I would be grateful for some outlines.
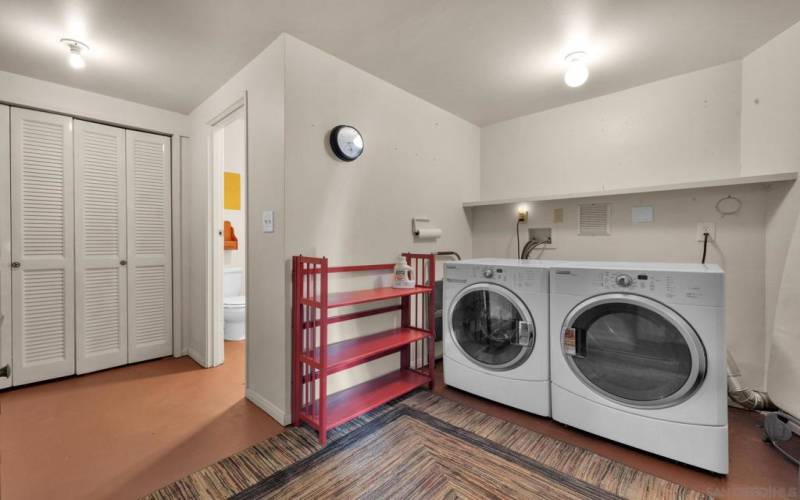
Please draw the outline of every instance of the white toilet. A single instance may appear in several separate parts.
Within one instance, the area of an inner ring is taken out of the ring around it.
[[[223,282],[224,308],[224,339],[231,341],[240,341],[245,339],[245,321],[246,301],[243,295],[243,270],[240,268],[225,268]]]

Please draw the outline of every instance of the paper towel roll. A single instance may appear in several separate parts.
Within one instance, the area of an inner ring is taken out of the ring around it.
[[[419,238],[430,239],[439,238],[442,234],[442,230],[438,228],[424,228],[422,229],[418,229],[416,234]]]

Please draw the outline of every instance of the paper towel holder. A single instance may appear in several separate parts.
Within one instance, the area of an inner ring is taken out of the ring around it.
[[[412,217],[412,232],[415,238],[422,239],[438,239],[442,233],[442,229],[431,227],[427,224],[419,224],[422,223],[430,223],[430,218],[425,216]],[[426,226],[428,227],[421,227]]]

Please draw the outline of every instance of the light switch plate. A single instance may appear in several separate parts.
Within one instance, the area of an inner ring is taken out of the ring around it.
[[[264,233],[270,233],[274,232],[274,210],[268,210],[263,212],[262,223]]]

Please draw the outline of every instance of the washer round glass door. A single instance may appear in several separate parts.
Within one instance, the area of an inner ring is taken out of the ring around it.
[[[631,294],[611,293],[593,297],[576,306],[566,318],[561,332],[562,350],[568,363],[576,375],[594,391],[617,402],[634,407],[661,408],[675,405],[687,399],[702,383],[706,370],[706,354],[700,338],[686,320],[669,307],[646,297]]]
[[[535,328],[530,312],[518,296],[504,287],[488,283],[477,283],[464,288],[455,297],[449,312],[449,317],[452,339],[464,355],[479,366],[494,370],[509,370],[524,362],[530,355],[535,345]]]

